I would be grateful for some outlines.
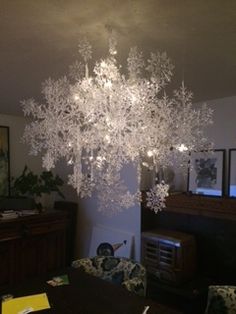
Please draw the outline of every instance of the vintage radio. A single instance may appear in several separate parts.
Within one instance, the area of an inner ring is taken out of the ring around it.
[[[158,229],[148,232],[142,232],[142,264],[147,268],[147,273],[155,276],[162,281],[170,282],[175,284],[179,284],[193,277],[196,269],[196,245],[194,236],[185,233],[168,230]]]

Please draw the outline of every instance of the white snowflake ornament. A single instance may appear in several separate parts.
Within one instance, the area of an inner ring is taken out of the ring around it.
[[[165,202],[165,200],[168,195],[169,185],[164,183],[164,181],[160,182],[162,183],[157,184],[148,192],[146,192],[147,197],[146,195],[147,207],[148,207],[156,213],[160,212],[161,211],[166,207]]]

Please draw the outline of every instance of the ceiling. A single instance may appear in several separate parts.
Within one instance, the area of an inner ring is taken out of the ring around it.
[[[109,30],[114,29],[118,35],[118,51],[121,64],[125,62],[130,46],[136,45],[148,56],[149,51],[165,50],[175,65],[175,73],[171,89],[175,88],[184,79],[187,86],[193,91],[196,101],[212,99],[236,95],[236,0],[106,0],[0,0],[0,113],[22,115],[20,101],[29,98],[34,98],[41,101],[41,83],[49,77],[58,78],[66,73],[69,65],[77,59],[77,47],[80,37],[86,35],[94,47],[94,58],[106,56],[107,50],[107,42]]]

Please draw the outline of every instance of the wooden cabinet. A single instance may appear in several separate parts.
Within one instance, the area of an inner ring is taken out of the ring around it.
[[[236,221],[236,198],[222,197],[210,197],[204,196],[185,193],[169,195],[166,200],[166,208],[162,212],[157,215],[146,206],[146,193],[144,192],[142,193],[141,214],[141,230],[144,231],[152,229],[160,225],[160,217],[165,216],[173,214],[181,214],[199,218],[200,217],[213,218],[227,220],[232,221]],[[174,228],[178,230],[180,228]]]
[[[236,199],[227,197],[210,197],[198,195],[182,193],[175,195],[171,195],[167,198],[166,203],[166,210],[170,212],[186,214],[198,216],[209,217],[215,218],[222,219],[236,220]]]
[[[12,220],[0,220],[0,288],[3,288],[8,285],[18,283],[23,280],[41,275],[65,267],[66,263],[66,237],[69,224],[68,215],[66,211],[60,211],[52,210],[41,214],[17,218]]]

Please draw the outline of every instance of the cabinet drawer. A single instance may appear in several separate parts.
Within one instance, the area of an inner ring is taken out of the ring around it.
[[[67,226],[67,220],[64,220],[60,219],[58,220],[49,221],[41,222],[37,222],[26,224],[22,224],[22,229],[21,231],[22,235],[41,235],[61,230],[65,230]]]

